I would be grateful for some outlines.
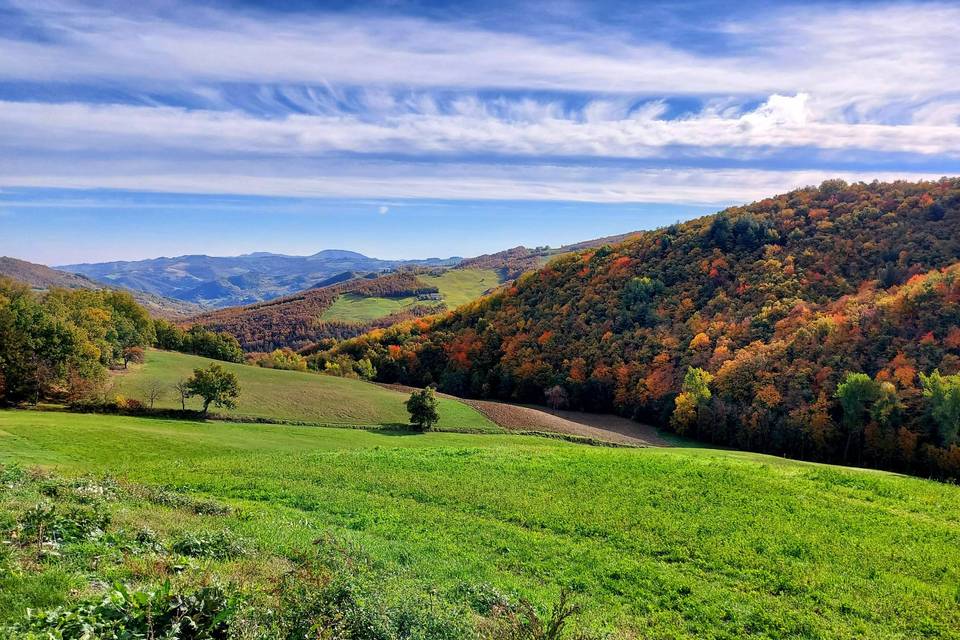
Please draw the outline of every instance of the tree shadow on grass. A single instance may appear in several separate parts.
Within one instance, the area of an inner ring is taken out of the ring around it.
[[[423,435],[424,432],[408,424],[402,423],[387,423],[382,425],[376,432],[389,436],[408,436]]]

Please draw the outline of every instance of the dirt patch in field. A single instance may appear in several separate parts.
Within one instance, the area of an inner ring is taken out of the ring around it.
[[[459,400],[474,408],[498,425],[512,431],[539,431],[571,435],[613,443],[640,446],[673,446],[655,427],[613,415],[557,410],[491,401],[466,399],[438,393],[442,396]],[[404,385],[394,384],[381,386],[408,393],[414,389]]]

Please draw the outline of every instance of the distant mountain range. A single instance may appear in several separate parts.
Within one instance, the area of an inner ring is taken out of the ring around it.
[[[360,273],[383,272],[413,266],[439,267],[457,265],[462,259],[458,257],[417,260],[382,260],[345,250],[325,250],[309,256],[297,256],[260,252],[233,257],[214,257],[203,255],[191,255],[168,258],[162,257],[148,260],[64,265],[55,268],[65,271],[81,274],[99,282],[217,308],[267,301],[319,286],[326,286]]]
[[[8,257],[0,257],[0,276],[8,277],[23,283],[36,290],[45,290],[53,288],[78,289],[94,289],[111,288],[125,290],[124,287],[99,283],[85,276],[57,270],[46,266]],[[153,315],[170,319],[184,319],[205,311],[205,306],[134,290],[128,290],[138,302]]]

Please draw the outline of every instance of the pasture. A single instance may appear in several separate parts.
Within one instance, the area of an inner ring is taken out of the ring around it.
[[[404,405],[408,395],[363,381],[310,373],[278,370],[221,362],[225,368],[236,374],[240,381],[241,392],[236,409],[211,409],[218,413],[229,416],[334,425],[371,426],[394,426],[407,424],[410,418]],[[194,369],[208,366],[214,360],[192,355],[151,349],[147,351],[145,363],[113,374],[111,394],[146,401],[151,384],[158,384],[164,393],[155,406],[163,408],[180,408],[180,398],[173,388],[177,381],[189,377]],[[450,398],[440,398],[440,430],[495,431],[500,430],[494,423],[466,404]],[[187,408],[199,409],[199,399],[187,399]]]
[[[107,474],[123,482],[174,488],[198,500],[215,500],[234,507],[234,515],[219,516],[216,523],[247,542],[253,553],[241,560],[192,564],[186,576],[216,576],[255,587],[270,580],[280,559],[309,547],[318,538],[333,538],[360,549],[414,593],[431,593],[454,604],[491,591],[529,598],[542,611],[555,601],[561,585],[573,590],[584,607],[575,625],[594,634],[614,632],[633,638],[960,638],[960,489],[954,486],[886,473],[807,464],[748,453],[702,449],[610,449],[517,435],[436,433],[406,434],[312,427],[191,422],[31,411],[4,411],[0,413],[0,463],[43,466],[68,476]],[[30,599],[57,602],[79,587],[84,594],[98,572],[135,582],[159,579],[154,570],[130,556],[107,569],[105,559],[92,574],[50,561],[20,580],[3,577],[8,596],[0,601],[0,616],[10,617]],[[183,529],[211,527],[210,516],[187,515],[145,502],[124,504],[116,525],[148,525],[162,538]]]

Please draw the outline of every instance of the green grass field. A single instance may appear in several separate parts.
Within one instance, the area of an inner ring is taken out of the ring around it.
[[[402,311],[416,305],[419,300],[414,296],[395,298],[373,297],[366,297],[348,293],[338,297],[330,307],[321,314],[320,320],[330,322],[361,323],[368,322]]]
[[[227,415],[324,424],[361,425],[391,425],[406,424],[410,421],[404,403],[408,396],[367,382],[311,373],[275,370],[229,363],[220,363],[239,377],[241,393],[236,409],[213,409],[219,413]],[[145,401],[148,386],[155,380],[161,383],[165,393],[156,406],[166,408],[179,408],[180,400],[173,387],[177,380],[189,377],[193,369],[208,366],[214,360],[185,354],[155,350],[148,350],[145,365],[131,365],[130,370],[114,374],[112,393]],[[438,428],[442,430],[500,431],[499,427],[466,404],[446,398],[438,398],[441,419]],[[200,408],[199,399],[187,400],[188,408]]]
[[[418,304],[437,304],[430,301],[421,302],[415,297],[387,298],[381,297],[366,297],[348,293],[340,296],[336,300],[319,318],[324,321],[359,323],[369,322],[402,311]],[[475,299],[501,282],[496,271],[490,270],[462,269],[449,269],[438,276],[422,275],[417,278],[425,285],[436,287],[448,309],[453,309]]]
[[[470,269],[448,269],[438,276],[419,275],[419,280],[429,286],[436,286],[449,309],[454,309],[475,299],[488,290],[500,284],[500,278],[496,271],[492,270]]]
[[[540,606],[553,601],[561,584],[575,589],[585,607],[576,624],[588,629],[633,632],[632,638],[959,638],[960,624],[960,487],[890,474],[799,463],[761,455],[700,449],[607,449],[523,436],[438,433],[407,435],[339,429],[221,423],[195,423],[141,418],[6,410],[0,413],[0,462],[47,466],[67,475],[108,474],[125,481],[170,486],[194,496],[220,500],[240,510],[218,520],[258,550],[248,560],[197,565],[188,574],[224,573],[251,584],[269,580],[271,557],[289,554],[326,535],[357,544],[379,565],[392,568],[413,588],[453,601],[485,585],[530,598]],[[8,595],[0,597],[0,620],[30,602],[55,603],[91,576],[49,564],[34,578],[4,578]],[[123,504],[116,517],[123,523],[149,524],[162,538],[178,528],[210,526],[208,520],[148,504]],[[127,555],[109,565],[109,555],[98,555],[97,570],[115,579],[154,580],[154,566]]]

